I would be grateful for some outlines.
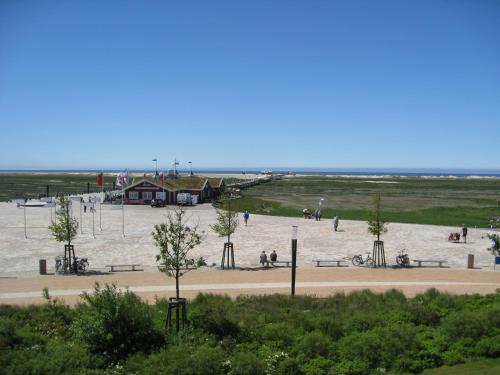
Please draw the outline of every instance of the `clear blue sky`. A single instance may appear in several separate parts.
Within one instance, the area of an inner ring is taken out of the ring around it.
[[[418,167],[499,168],[500,164],[500,0],[361,1],[123,1],[88,1],[0,0],[0,168],[132,168],[150,167],[155,156],[164,167],[176,156],[183,166],[191,159],[194,167],[352,167],[363,168]]]

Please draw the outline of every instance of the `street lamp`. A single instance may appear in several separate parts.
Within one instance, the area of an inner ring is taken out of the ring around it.
[[[192,167],[192,162],[191,161],[187,162],[190,164],[190,176],[193,176]]]
[[[295,288],[296,272],[296,268],[297,246],[297,238],[298,226],[292,226],[292,237],[291,235],[292,243],[292,264],[291,285],[291,295],[294,296],[295,294]]]

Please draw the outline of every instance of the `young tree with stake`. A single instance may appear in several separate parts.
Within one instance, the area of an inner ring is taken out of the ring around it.
[[[161,252],[156,256],[156,260],[159,264],[158,269],[169,277],[175,278],[176,288],[176,295],[175,302],[178,303],[180,299],[180,295],[179,280],[189,269],[205,265],[203,258],[194,259],[189,257],[189,252],[194,248],[201,243],[203,233],[199,233],[197,225],[192,227],[186,224],[185,219],[186,211],[179,207],[169,214],[165,223],[155,225],[152,234],[155,244]],[[179,311],[177,303],[176,314],[176,326],[178,332],[179,330]]]
[[[48,227],[52,234],[58,242],[66,242],[64,260],[64,272],[77,272],[76,258],[73,250],[71,256],[70,251],[73,249],[72,244],[72,240],[76,237],[78,228],[78,223],[77,219],[71,217],[70,208],[71,201],[63,196],[58,199],[59,209],[56,213],[56,220]],[[66,254],[66,249],[68,249],[68,257]]]
[[[387,232],[386,222],[382,219],[381,204],[381,194],[379,193],[372,198],[373,206],[372,210],[369,212],[368,221],[368,231],[373,235],[377,236],[377,240],[374,243],[372,257],[372,265],[375,267],[381,266],[386,267],[384,245],[380,238],[382,234]]]
[[[227,241],[224,245],[224,250],[221,265],[222,268],[224,268],[225,258],[227,249],[227,262],[229,268],[230,251],[231,253],[231,260],[232,268],[234,268],[234,254],[233,245],[231,241],[231,236],[236,230],[239,224],[237,217],[238,213],[232,210],[231,205],[231,200],[226,198],[222,195],[219,201],[220,209],[217,209],[217,223],[210,225],[210,228],[216,232],[219,237],[227,237]]]

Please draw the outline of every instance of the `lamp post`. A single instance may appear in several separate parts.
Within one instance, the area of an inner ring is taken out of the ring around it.
[[[296,268],[297,246],[297,238],[298,226],[292,226],[292,264],[291,285],[291,295],[294,296],[295,294],[295,288],[296,272]]]
[[[192,167],[192,162],[190,161],[188,162],[190,166],[190,176],[193,176]]]

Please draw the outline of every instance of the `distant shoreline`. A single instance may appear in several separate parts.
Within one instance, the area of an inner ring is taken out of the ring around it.
[[[465,169],[437,168],[433,169],[429,168],[382,168],[378,169],[372,168],[361,169],[355,168],[350,169],[346,168],[331,169],[329,168],[303,168],[291,169],[280,168],[274,169],[244,168],[240,169],[232,168],[201,168],[192,170],[195,174],[207,176],[221,176],[238,177],[242,176],[248,178],[261,175],[261,171],[266,170],[274,173],[300,177],[311,176],[337,177],[344,178],[356,177],[361,178],[387,178],[410,177],[435,178],[500,178],[500,170],[492,169]],[[39,169],[13,170],[0,170],[0,176],[3,174],[63,174],[86,175],[102,172],[107,175],[117,174],[122,169],[46,169],[48,170]],[[154,173],[154,169],[128,169],[131,175],[137,176]],[[190,170],[182,169],[178,169],[179,173],[184,174],[189,174]]]

